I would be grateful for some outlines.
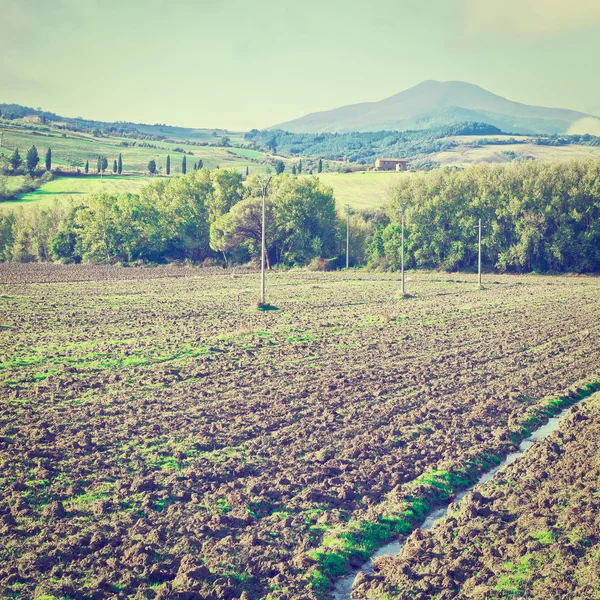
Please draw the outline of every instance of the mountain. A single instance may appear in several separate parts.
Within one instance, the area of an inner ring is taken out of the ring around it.
[[[577,121],[591,116],[577,111],[528,105],[508,100],[473,84],[457,81],[444,82],[430,80],[378,102],[367,102],[345,106],[332,110],[313,113],[297,119],[271,127],[297,133],[312,133],[392,130],[397,131],[437,128],[461,122],[476,122],[490,124],[508,133],[537,134],[563,134]]]

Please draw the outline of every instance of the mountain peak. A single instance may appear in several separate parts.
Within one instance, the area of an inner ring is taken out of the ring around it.
[[[273,127],[292,132],[305,133],[422,129],[448,125],[461,121],[476,121],[493,125],[508,133],[565,133],[574,122],[590,115],[563,109],[538,107],[514,102],[486,90],[478,85],[461,81],[448,81],[426,80],[417,85],[377,102],[369,102],[341,107],[337,109],[314,113]]]

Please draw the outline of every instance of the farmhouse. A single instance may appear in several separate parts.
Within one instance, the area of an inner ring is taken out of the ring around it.
[[[377,158],[375,162],[375,170],[391,171],[395,170],[398,171],[402,171],[406,170],[406,159],[386,158]]]

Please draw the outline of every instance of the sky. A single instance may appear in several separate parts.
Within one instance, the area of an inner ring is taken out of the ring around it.
[[[600,0],[301,0],[27,0],[0,0],[0,102],[18,103],[73,117],[242,130],[262,128],[315,112],[358,102],[380,100],[428,79],[467,81],[518,102],[571,109],[600,115]]]

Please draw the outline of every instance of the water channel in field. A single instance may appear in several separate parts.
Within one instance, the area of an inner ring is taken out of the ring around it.
[[[489,481],[504,467],[512,463],[524,454],[533,443],[543,439],[558,429],[561,420],[570,407],[564,410],[534,431],[530,436],[522,440],[518,450],[507,455],[503,461],[493,468],[481,475],[477,482],[454,497],[452,503],[458,503],[476,486]],[[372,555],[363,565],[337,581],[333,593],[334,600],[352,600],[352,586],[357,575],[361,572],[368,574],[373,572],[373,559],[383,555],[396,556],[401,550],[405,541],[396,540],[385,545]],[[420,526],[421,530],[430,530],[436,522],[446,516],[448,512],[449,504],[435,509],[428,515]]]

